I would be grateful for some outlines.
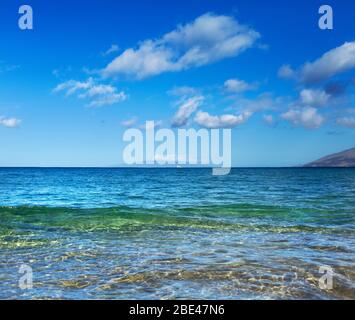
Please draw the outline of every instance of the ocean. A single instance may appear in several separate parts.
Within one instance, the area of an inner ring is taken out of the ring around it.
[[[0,168],[0,299],[319,299],[355,299],[355,169],[289,168],[234,168],[227,176],[213,176],[210,169],[182,168],[178,169],[88,168]],[[32,286],[25,289],[19,286],[24,264],[32,273]]]

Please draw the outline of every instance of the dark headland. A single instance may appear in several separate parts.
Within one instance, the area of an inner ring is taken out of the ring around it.
[[[355,148],[353,148],[337,153],[326,156],[305,165],[303,166],[306,167],[355,167]]]

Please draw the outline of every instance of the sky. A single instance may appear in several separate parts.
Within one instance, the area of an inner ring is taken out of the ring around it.
[[[318,27],[320,1],[197,0],[193,1],[96,1],[1,0],[0,6],[0,166],[122,166],[123,134],[130,127],[141,127],[147,120],[153,120],[160,128],[232,128],[233,166],[292,166],[309,162],[327,154],[355,147],[355,3],[347,0],[327,1],[334,11],[333,30],[323,30]],[[33,13],[33,30],[19,30],[19,7],[24,4],[32,5]]]

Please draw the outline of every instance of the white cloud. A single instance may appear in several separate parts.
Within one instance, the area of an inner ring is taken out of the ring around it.
[[[127,49],[110,63],[106,67],[101,73],[105,76],[127,75],[134,78],[141,79],[167,72],[179,71],[212,63],[219,60],[230,57],[235,57],[245,50],[253,46],[255,42],[259,37],[259,33],[248,27],[240,24],[232,17],[207,13],[197,18],[192,22],[184,25],[180,25],[174,30],[155,40],[148,39],[138,44],[137,48],[131,48]]]
[[[331,96],[324,91],[323,90],[315,89],[303,89],[300,93],[300,100],[302,104],[306,106],[319,107],[325,106],[328,103]]]
[[[112,44],[110,48],[101,54],[104,56],[106,56],[116,52],[119,51],[119,46],[115,44]]]
[[[346,42],[341,46],[333,49],[327,52],[321,57],[313,62],[308,62],[301,68],[300,73],[300,78],[302,82],[309,83],[313,83],[322,81],[332,77],[338,74],[355,68],[355,41],[353,42]]]
[[[125,127],[132,127],[137,123],[137,119],[136,117],[132,117],[132,118],[125,120],[121,122],[121,125]]]
[[[317,109],[310,107],[305,107],[307,108],[299,109],[291,109],[281,115],[282,118],[292,123],[297,126],[300,125],[306,128],[311,129],[319,128],[324,122],[324,117],[317,113]]]
[[[115,93],[116,89],[116,88],[110,85],[105,85],[99,84],[97,85],[93,85],[86,89],[88,90],[83,93],[78,95],[79,98],[84,98],[98,96],[102,95],[111,94]]]
[[[224,82],[224,88],[226,92],[233,93],[240,93],[242,92],[256,89],[256,84],[250,84],[242,80],[236,79],[229,79]]]
[[[181,86],[179,87],[175,87],[167,92],[169,95],[178,96],[188,96],[195,95],[200,91],[197,89],[192,87],[186,86]]]
[[[94,82],[93,78],[90,77],[90,78],[83,82],[74,80],[69,80],[65,82],[59,84],[53,89],[53,93],[54,92],[66,91],[65,96],[69,96],[77,92],[77,91],[90,89],[93,85],[94,87]]]
[[[232,128],[243,123],[248,120],[252,113],[248,112],[245,112],[239,115],[225,114],[226,115],[217,116],[213,116],[206,112],[199,111],[196,115],[194,119],[194,121],[202,127],[211,129],[216,128]]]
[[[89,106],[94,107],[99,107],[107,105],[112,105],[119,102],[126,100],[127,97],[125,93],[124,92],[120,92],[118,93],[114,93],[100,96],[100,97],[96,99],[91,101],[89,104]]]
[[[22,121],[22,120],[14,118],[10,118],[0,117],[0,125],[1,125],[8,128],[14,128],[19,127]]]
[[[186,125],[187,122],[190,117],[204,101],[204,97],[202,96],[196,96],[183,100],[183,101],[178,110],[174,116],[172,122],[172,126],[175,127],[180,127]]]
[[[289,66],[291,65],[282,65],[278,71],[278,77],[284,79],[291,79],[295,77],[295,73],[293,69]]]
[[[158,46],[153,40],[146,40],[136,50],[131,48],[126,50],[109,64],[107,66],[102,72],[104,76],[114,76],[120,74],[131,76],[135,78],[141,79],[168,71],[172,71],[176,68],[171,61],[173,58],[173,54],[172,50],[163,46]]]
[[[355,118],[353,117],[344,117],[342,118],[338,118],[336,122],[337,122],[337,124],[350,128],[355,128]]]
[[[127,99],[127,96],[124,91],[118,92],[117,88],[111,85],[101,84],[97,84],[94,79],[91,77],[84,81],[70,80],[57,85],[53,90],[53,92],[60,92],[64,91],[66,96],[77,94],[77,97],[82,99],[86,98],[90,100],[89,106],[94,107],[98,107],[106,105],[111,105],[123,101]]]
[[[286,97],[273,97],[273,95],[267,92],[259,95],[254,99],[239,98],[234,101],[233,108],[237,110],[241,110],[245,111],[246,110],[253,113],[256,112],[268,110],[278,110],[284,108],[284,106],[288,101]]]

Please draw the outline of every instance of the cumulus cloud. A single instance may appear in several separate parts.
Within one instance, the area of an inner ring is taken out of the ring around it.
[[[81,81],[71,80],[58,84],[53,90],[53,92],[65,92],[65,96],[70,96],[76,94],[78,98],[85,99],[89,99],[89,106],[94,107],[98,107],[108,105],[112,105],[119,102],[123,101],[127,99],[127,96],[124,91],[118,92],[117,88],[111,85],[101,84],[97,84],[94,79],[91,77],[85,81]]]
[[[256,84],[252,84],[248,83],[243,80],[235,79],[229,79],[224,82],[224,90],[229,93],[240,93],[242,92],[256,89]]]
[[[303,89],[300,93],[300,100],[303,105],[307,106],[318,107],[322,107],[326,105],[331,97],[329,94],[322,90],[316,89]]]
[[[196,115],[194,119],[195,122],[202,127],[211,129],[222,128],[232,128],[243,123],[248,120],[252,113],[248,112],[245,112],[239,115],[225,114],[226,115],[217,116],[213,116],[206,112],[200,111],[196,114]]]
[[[309,129],[315,129],[320,127],[324,122],[324,117],[316,112],[318,110],[312,107],[304,107],[306,108],[298,109],[291,109],[280,116],[284,119],[288,121],[297,126],[301,125],[302,126]]]
[[[216,15],[211,13],[207,13],[197,18],[192,22],[184,25],[180,25],[174,30],[164,35],[160,38],[152,40],[148,39],[143,41],[135,48],[129,48],[117,57],[102,70],[103,76],[112,76],[123,75],[130,76],[137,79],[141,79],[157,75],[166,72],[170,72],[179,71],[212,63],[225,58],[234,57],[249,48],[253,46],[256,41],[259,37],[259,33],[248,27],[240,24],[232,16]]]
[[[336,120],[337,124],[350,128],[355,128],[355,118],[353,117],[341,117],[343,118],[339,118]]]
[[[19,127],[22,121],[20,119],[12,118],[0,117],[0,125],[1,125],[8,128],[14,128]]]
[[[290,65],[282,65],[278,71],[278,77],[284,79],[293,79],[295,76],[295,72],[291,67]]]
[[[301,68],[300,73],[300,80],[305,83],[314,83],[322,81],[330,78],[336,75],[349,70],[355,68],[355,41],[353,42],[347,42],[342,45],[327,52],[321,57],[313,62],[308,62]]]
[[[181,105],[180,105],[178,110],[175,114],[172,121],[172,126],[175,127],[180,127],[186,125],[188,120],[190,117],[204,101],[204,97],[202,96],[193,96],[182,101]]]

